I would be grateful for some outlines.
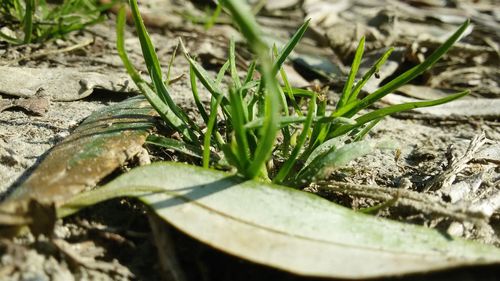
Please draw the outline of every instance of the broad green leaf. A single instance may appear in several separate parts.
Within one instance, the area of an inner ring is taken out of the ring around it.
[[[227,173],[176,163],[163,162],[134,169],[101,188],[86,194],[81,194],[59,209],[59,217],[71,214],[84,207],[111,198],[125,196],[137,197],[146,204],[161,218],[178,229],[206,244],[235,256],[257,263],[302,275],[351,279],[360,279],[428,272],[453,267],[500,264],[500,249],[490,246],[444,235],[438,231],[370,216],[339,206],[315,195],[277,185],[242,179]]]

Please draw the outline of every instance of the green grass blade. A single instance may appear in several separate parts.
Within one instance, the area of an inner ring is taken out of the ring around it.
[[[329,137],[336,137],[345,133],[355,128],[363,125],[369,122],[398,112],[405,111],[417,108],[434,106],[446,103],[462,97],[470,93],[468,90],[459,93],[448,96],[444,98],[429,101],[413,102],[396,105],[376,110],[366,114],[357,118],[356,119],[357,125],[344,125],[339,127],[329,134]]]
[[[216,100],[212,105],[211,107],[210,114],[207,124],[207,129],[204,136],[203,155],[203,167],[207,168],[209,167],[210,155],[210,142],[215,126],[217,118],[217,115],[218,109],[222,99],[222,96],[219,96]],[[225,144],[219,144],[222,146]]]
[[[262,68],[262,73],[267,92],[264,104],[265,106],[265,117],[264,124],[261,130],[260,129],[259,139],[253,161],[250,166],[247,174],[249,178],[253,178],[265,172],[265,163],[271,154],[273,149],[276,136],[279,129],[278,119],[280,110],[279,91],[277,82],[271,72],[271,65]],[[261,55],[261,60],[263,61],[267,58]]]
[[[236,88],[240,88],[241,87],[241,83],[237,70],[236,66],[235,51],[235,43],[233,38],[231,38],[230,41],[229,55],[230,69],[231,77],[234,84]]]
[[[265,163],[271,154],[273,149],[276,136],[279,129],[278,119],[279,117],[279,97],[277,91],[277,86],[274,82],[276,82],[269,79],[267,88],[269,92],[265,101],[265,114],[266,114],[263,126],[260,131],[259,138],[253,161],[252,162],[246,173],[250,179],[259,175],[264,167]],[[263,76],[272,77],[270,72],[266,72]]]
[[[279,68],[281,69],[279,71],[283,81],[284,87],[288,96],[288,98],[291,104],[294,109],[296,114],[300,116],[304,116],[303,115],[301,111],[300,108],[297,103],[294,96],[294,91],[293,91],[289,81],[286,73],[283,68]]]
[[[116,28],[117,44],[117,50],[120,57],[125,67],[127,72],[132,79],[136,83],[142,81],[141,77],[129,59],[125,49],[124,42],[124,30],[126,19],[125,15],[126,11],[126,7],[123,5],[120,9],[117,18]]]
[[[174,50],[171,56],[168,66],[166,78],[166,84],[169,85],[171,80],[170,79],[171,75],[171,71],[176,55],[179,46],[179,42],[174,49]]]
[[[214,11],[210,17],[205,24],[204,27],[207,30],[211,28],[214,25],[222,10],[222,6],[220,2],[218,2],[216,7]]]
[[[313,118],[316,110],[316,99],[314,98],[310,100],[308,112],[303,128],[303,130],[298,138],[297,143],[290,155],[281,168],[273,180],[273,182],[278,184],[287,178],[291,170],[295,164],[298,159],[298,156],[307,139],[308,134],[311,127]]]
[[[222,145],[221,150],[223,151],[225,159],[229,165],[233,166],[234,167],[239,171],[242,171],[243,169],[244,168],[240,167],[240,163],[236,154],[233,150],[233,149],[230,143],[229,143]]]
[[[216,77],[215,83],[218,87],[223,79],[226,72],[230,65],[230,61],[228,59],[223,65],[219,71]]]
[[[359,141],[363,139],[369,131],[379,123],[382,119],[383,118],[378,118],[380,119],[376,119],[370,122],[369,123],[369,124],[362,129],[362,131],[357,134],[353,140],[354,141]]]
[[[190,82],[191,88],[193,95],[194,100],[197,107],[205,123],[207,123],[209,119],[208,115],[203,105],[199,96],[198,90],[196,82],[196,78],[193,67],[190,64]]]
[[[282,65],[286,59],[290,54],[295,47],[299,42],[307,29],[310,22],[310,19],[309,19],[305,21],[295,33],[292,37],[283,48],[279,54],[275,62],[274,63],[272,71],[273,76],[275,76],[278,72]]]
[[[21,0],[14,0],[14,6],[15,10],[17,13],[17,18],[21,20],[23,20],[22,19],[24,15],[24,10],[23,6],[20,1]]]
[[[174,150],[181,153],[197,158],[202,159],[203,155],[202,156],[202,151],[200,147],[188,144],[184,142],[170,138],[155,135],[151,135],[146,138],[146,143],[151,144],[165,148]]]
[[[259,82],[257,81],[251,80],[253,81],[250,81],[242,85],[242,87],[240,89],[243,91],[247,91],[253,88],[259,87],[258,86]]]
[[[188,117],[185,112],[180,109],[173,101],[172,99],[169,99],[171,103],[166,103],[174,114],[176,115],[179,120],[185,124],[187,128],[190,128],[190,131],[195,131],[200,132],[200,128],[190,119]],[[169,91],[167,87],[164,83],[161,77],[155,76],[158,75],[154,72],[150,74],[157,93],[163,93],[158,96],[166,96],[170,97]],[[194,136],[194,132],[190,133]]]
[[[452,46],[461,36],[467,28],[469,26],[470,20],[467,19],[456,32],[452,35],[422,63],[410,69],[380,88],[357,103],[352,109],[346,108],[340,109],[338,114],[344,116],[344,113],[349,112],[347,117],[352,116],[360,110],[367,107],[391,92],[415,78],[434,65]]]
[[[246,84],[252,81],[256,66],[256,62],[254,61],[252,61],[249,66],[247,72],[244,82],[244,84]]]
[[[290,146],[291,136],[290,130],[288,126],[286,126],[281,128],[283,139],[283,141],[281,145],[282,149],[281,149],[283,156],[284,157],[288,157],[289,150]],[[284,92],[281,88],[282,87],[278,87],[279,93],[280,93],[280,97],[281,107],[283,108],[283,112],[285,117],[289,116],[289,111],[288,106],[287,99]],[[276,46],[277,45],[273,45],[273,52],[274,56],[278,56],[278,52]],[[281,67],[280,72],[284,72]]]
[[[39,0],[38,3],[37,9],[41,10],[40,11],[41,18],[47,18],[48,12],[49,14],[49,8],[48,10],[47,4],[45,0]],[[110,8],[109,6],[108,10]],[[117,3],[112,3],[115,4]]]
[[[249,120],[250,121],[254,120],[259,118],[255,109],[256,109],[256,105],[259,99],[259,96],[257,95],[252,95],[250,98],[250,99],[247,104],[247,108]]]
[[[233,0],[224,0],[220,2],[230,11],[234,21],[236,22],[247,41],[257,55],[258,56],[264,52],[267,52],[268,48],[266,44],[262,38],[262,33],[247,3],[243,1]]]
[[[162,73],[157,55],[156,53],[150,37],[146,29],[139,11],[136,0],[131,0],[129,1],[136,28],[137,34],[139,38],[144,59],[153,83],[161,100],[165,102],[170,108],[173,113],[184,123],[192,126],[195,124],[189,121],[189,119],[183,111],[179,109],[172,99],[167,88],[162,79]],[[191,131],[191,136],[193,135]]]
[[[288,94],[290,94],[290,90],[292,94],[295,98],[295,96],[300,97],[312,98],[312,97],[317,95],[317,93],[313,91],[307,89],[295,88],[287,89],[287,87],[282,87],[283,91]]]
[[[224,113],[230,116],[229,112],[226,107],[230,104],[227,97],[223,96],[222,91],[218,85],[218,83],[212,79],[203,67],[198,64],[195,60],[191,58],[186,49],[182,41],[181,41],[181,48],[186,59],[190,65],[193,69],[196,76],[207,90],[217,99],[221,95],[221,103]],[[222,77],[223,75],[219,76]]]
[[[24,17],[23,21],[24,39],[24,43],[27,44],[31,42],[32,35],[33,29],[33,20],[35,9],[35,0],[26,0],[26,8]]]
[[[288,156],[291,138],[290,128],[287,126],[281,127],[281,128],[283,139],[283,141],[281,145],[282,149],[281,150],[283,154],[284,158]],[[278,86],[278,89],[280,93],[280,98],[281,106],[284,110],[284,117],[288,117],[289,115],[287,100],[285,95],[283,91]]]
[[[314,148],[323,143],[325,137],[327,132],[330,125],[328,124],[318,123],[314,125],[310,138],[308,148],[302,153],[301,158],[303,160],[307,159],[314,149]],[[327,99],[320,96],[319,98],[318,96],[319,102],[316,115],[323,117],[326,115]]]
[[[262,33],[253,16],[249,7],[244,1],[232,0],[226,0],[222,3],[231,13],[235,22],[237,23],[251,48],[257,56],[261,66],[262,82],[266,90],[264,105],[264,109],[265,117],[264,124],[260,131],[259,138],[260,138],[256,148],[253,160],[248,168],[242,173],[249,178],[254,178],[260,175],[267,178],[267,172],[265,169],[265,164],[272,152],[274,146],[274,142],[279,128],[277,120],[279,116],[280,109],[279,92],[275,76],[280,66],[276,67],[276,72],[273,72],[273,67],[268,46],[266,45],[261,36]]]
[[[256,62],[253,60],[248,67],[248,69],[243,83],[242,90],[242,94],[244,98],[246,97],[249,89],[254,87],[259,86],[257,81],[254,81],[253,78],[255,72],[256,66]],[[251,116],[248,117],[251,118]]]
[[[144,59],[149,73],[156,88],[162,88],[163,83],[162,78],[162,73],[158,58],[154,48],[153,44],[144,24],[137,5],[137,0],[130,0],[129,2],[137,33],[137,35],[139,38]],[[173,102],[168,94],[168,91],[157,89],[161,99],[165,102],[172,108]]]
[[[163,102],[160,98],[148,85],[148,84],[142,81],[138,81],[137,85],[146,98],[164,121],[170,126],[174,129],[182,134],[182,139],[188,143],[198,143],[197,137],[191,129],[187,127],[185,123],[180,119],[175,114],[168,105]]]
[[[198,141],[196,136],[192,130],[187,125],[184,121],[179,118],[177,114],[160,98],[155,98],[154,95],[156,95],[142,79],[130,61],[125,50],[124,41],[125,10],[123,6],[118,13],[117,22],[117,47],[118,53],[128,73],[141,90],[148,100],[166,122],[183,134],[185,138],[193,143],[197,143]],[[153,73],[152,77],[156,77],[163,86],[163,82],[157,77]],[[161,87],[156,89],[159,90],[165,87]]]
[[[386,61],[392,53],[394,49],[395,48],[391,47],[383,54],[369,70],[369,71],[365,73],[361,80],[356,83],[347,103],[350,103],[356,101],[359,93],[364,86],[372,76],[373,74],[377,72],[380,68]]]
[[[229,92],[230,93],[231,113],[231,123],[235,138],[238,157],[240,161],[240,166],[246,168],[250,160],[249,149],[246,130],[244,125],[247,121],[245,116],[243,100],[237,89],[231,88]]]
[[[129,2],[137,33],[140,41],[141,47],[148,71],[150,73],[156,72],[157,76],[161,77],[161,69],[159,64],[159,60],[154,50],[154,46],[146,29],[138,8],[137,0],[129,0]]]
[[[0,32],[0,38],[1,38],[8,42],[8,43],[15,44],[21,44],[22,42],[22,41],[16,38],[10,36],[1,31]]]
[[[341,108],[346,104],[347,104],[351,97],[352,89],[354,81],[355,78],[359,68],[364,51],[365,39],[364,35],[360,41],[358,46],[356,50],[355,56],[346,82],[343,89],[341,97],[337,105],[337,109]]]
[[[356,121],[350,118],[339,117],[323,116],[314,116],[313,119],[313,123],[328,124],[344,124],[353,125],[357,124]],[[301,124],[306,122],[308,116],[281,116],[277,120],[280,128],[286,127],[295,124]],[[257,118],[245,124],[245,129],[250,130],[263,127],[264,122],[265,118]]]

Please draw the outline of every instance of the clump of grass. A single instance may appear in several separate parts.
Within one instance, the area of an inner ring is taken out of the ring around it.
[[[102,12],[111,7],[112,3],[108,5],[100,5],[97,0],[66,0],[62,3],[57,5],[48,4],[45,0],[2,0],[0,3],[0,15],[2,18],[0,24],[8,27],[12,32],[8,33],[0,31],[0,38],[12,44],[17,44],[39,43],[54,38],[61,37],[70,32],[83,29],[88,26],[103,20]]]
[[[142,92],[166,123],[183,137],[181,142],[156,135],[150,142],[201,158],[204,167],[217,166],[232,166],[242,176],[250,179],[257,178],[291,186],[302,186],[325,174],[331,166],[339,165],[370,151],[375,145],[362,141],[364,135],[385,116],[405,110],[442,104],[467,95],[467,91],[436,100],[401,104],[379,109],[360,115],[360,111],[429,69],[460,37],[468,25],[468,20],[441,46],[422,63],[407,71],[364,98],[360,99],[358,95],[365,84],[387,60],[393,49],[389,49],[356,84],[355,79],[364,50],[364,37],[359,43],[351,69],[340,99],[334,111],[328,112],[326,98],[313,91],[292,88],[281,66],[305,33],[310,21],[304,23],[281,50],[270,48],[266,43],[251,11],[244,1],[228,0],[220,2],[225,11],[229,12],[255,55],[255,60],[246,71],[244,77],[239,76],[235,61],[235,44],[232,40],[229,45],[229,57],[215,78],[193,59],[181,43],[182,50],[190,66],[190,79],[195,103],[206,126],[204,131],[193,123],[172,100],[169,87],[164,81],[159,62],[152,43],[139,13],[136,0],[129,0],[144,57],[152,83],[143,80],[127,57],[124,46],[123,30],[125,21],[124,10],[119,14],[117,27],[118,50],[128,72]],[[208,110],[203,105],[198,94],[197,80],[212,94]],[[221,80],[226,73],[230,74],[231,80],[227,91],[222,91]],[[284,88],[278,84],[277,74],[283,78]],[[277,166],[268,165],[271,160],[276,160]],[[299,105],[303,103],[307,105],[304,111]],[[277,142],[278,134],[282,140]]]

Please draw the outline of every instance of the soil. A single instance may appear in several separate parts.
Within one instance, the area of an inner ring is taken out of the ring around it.
[[[438,229],[449,234],[500,246],[499,184],[500,180],[500,113],[497,108],[487,108],[467,115],[468,107],[448,115],[445,109],[426,112],[412,111],[385,118],[366,137],[373,140],[390,139],[391,148],[379,150],[350,162],[347,166],[333,171],[323,183],[305,189],[357,210],[387,202],[395,188],[404,190],[400,199],[388,207],[373,211],[375,215]],[[360,34],[367,35],[367,57],[389,45],[396,45],[400,53],[381,71],[379,79],[371,82],[374,87],[384,83],[385,79],[411,67],[455,29],[465,17],[471,17],[474,27],[461,43],[430,72],[411,83],[426,89],[437,88],[438,96],[450,90],[472,89],[470,105],[481,99],[498,100],[500,93],[498,67],[500,60],[500,12],[493,1],[420,1],[279,1],[284,7],[264,7],[258,19],[267,31],[284,41],[305,18],[312,18],[312,27],[287,68],[295,86],[324,87],[329,84],[328,95],[334,103],[352,56]],[[169,238],[165,243],[172,246],[186,280],[312,280],[247,262],[220,252],[202,244],[155,219],[142,204],[133,200],[118,199],[99,204],[57,222],[53,239],[24,234],[17,238],[0,240],[0,280],[170,280],[161,261],[161,252],[155,240],[154,228],[161,227]],[[42,86],[43,90],[28,87],[28,92],[0,89],[0,194],[5,197],[22,183],[44,158],[48,151],[68,136],[92,112],[117,103],[137,93],[131,81],[126,81],[125,71],[115,49],[115,15],[110,12],[105,22],[46,43],[21,46],[0,45],[0,67],[43,69],[47,73],[56,69],[110,77],[104,81],[89,79],[91,86],[63,75],[60,79]],[[242,51],[238,59],[241,69],[248,64],[249,54],[236,30],[230,25],[218,24],[208,30],[180,15],[188,11],[193,17],[204,18],[203,1],[142,1],[141,5],[163,68],[167,68],[178,38],[182,37],[191,53],[214,75],[224,61],[230,36],[234,35]],[[498,280],[498,268],[463,268],[440,273],[404,277],[404,280]],[[195,113],[188,78],[189,66],[180,54],[174,61],[172,87],[175,101],[188,111]],[[126,43],[130,58],[141,71],[146,71],[139,45],[132,26],[127,26]],[[175,154],[147,146],[152,161],[175,158]],[[419,99],[420,91],[408,90],[393,94]],[[328,188],[333,183],[351,184],[359,189]],[[68,83],[64,94],[52,89],[59,83]],[[388,99],[374,105],[379,107],[392,102]],[[469,214],[479,214],[479,219],[470,221]],[[436,206],[431,202],[436,198],[445,205]],[[320,64],[311,63],[311,58],[320,59]],[[111,178],[129,167],[121,167]],[[208,94],[202,91],[202,97],[207,101]],[[343,26],[343,32],[333,32]],[[456,189],[464,191],[457,196]],[[380,191],[371,192],[373,186]]]

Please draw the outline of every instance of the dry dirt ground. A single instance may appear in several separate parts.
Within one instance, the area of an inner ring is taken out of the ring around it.
[[[310,31],[286,67],[295,86],[319,88],[326,91],[334,105],[358,40],[363,34],[368,39],[364,66],[374,61],[386,46],[396,46],[396,52],[377,78],[369,82],[368,91],[419,62],[468,17],[473,23],[466,35],[432,71],[375,105],[379,107],[407,100],[442,97],[452,90],[472,89],[472,94],[461,102],[440,108],[403,113],[382,120],[370,134],[369,138],[390,140],[394,147],[364,156],[333,172],[327,181],[305,189],[355,209],[368,207],[397,197],[396,203],[374,214],[438,229],[449,234],[500,246],[500,102],[500,78],[498,66],[500,61],[500,11],[493,0],[485,1],[396,1],[388,0],[366,1],[271,1],[259,12],[259,21],[275,39],[285,41],[306,17],[312,19]],[[41,44],[11,46],[0,42],[0,191],[5,197],[27,178],[48,151],[69,135],[91,113],[135,95],[135,88],[127,77],[115,47],[114,14],[109,12],[109,19],[87,30]],[[191,280],[307,280],[231,257],[203,245],[150,217],[143,206],[131,200],[116,200],[98,205],[57,223],[55,233],[56,243],[35,239],[32,235],[0,240],[0,280],[161,280],[166,273],[153,238],[152,226],[168,234],[167,243],[175,248],[180,270]],[[228,24],[218,24],[208,30],[191,19],[206,19],[203,2],[173,1],[143,1],[142,8],[162,64],[165,69],[180,36],[192,53],[205,66],[215,71],[225,61],[228,39],[234,35],[241,50],[238,60],[241,68],[248,64],[248,55],[236,30]],[[186,61],[179,55],[174,62],[172,77],[178,78],[172,86],[175,100],[187,109],[193,108]],[[498,280],[497,270],[464,269],[450,272],[406,277],[406,280]],[[137,38],[130,25],[125,34],[130,57],[139,69],[145,70]],[[151,160],[176,157],[170,152],[148,147]],[[131,161],[112,175],[126,170]]]

